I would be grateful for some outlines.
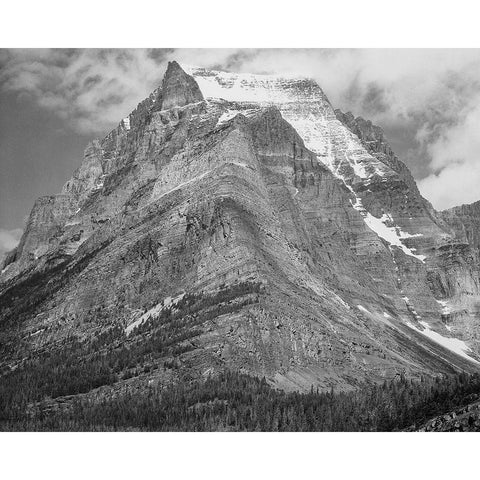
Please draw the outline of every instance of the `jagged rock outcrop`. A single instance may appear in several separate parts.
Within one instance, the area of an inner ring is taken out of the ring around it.
[[[196,82],[190,75],[186,74],[177,62],[173,61],[174,62],[169,62],[165,76],[162,85],[162,89],[161,106],[162,110],[167,110],[173,107],[182,107],[186,105],[202,101],[203,100],[203,96]]]
[[[336,118],[340,121],[359,138],[366,149],[379,160],[386,164],[396,172],[416,198],[421,198],[420,203],[427,208],[429,212],[433,212],[433,208],[427,200],[421,197],[416,183],[407,166],[396,156],[388,142],[382,128],[373,124],[370,120],[366,120],[361,117],[356,117],[350,112],[344,113],[339,109],[335,109]]]
[[[362,382],[383,381],[404,370],[408,375],[478,369],[476,342],[464,343],[447,329],[440,302],[463,275],[466,283],[472,274],[461,264],[449,266],[440,250],[449,244],[459,248],[454,227],[422,199],[406,167],[394,159],[382,135],[374,128],[355,127],[351,118],[341,122],[319,86],[310,80],[233,74],[196,69],[184,70],[173,61],[168,68],[161,86],[101,141],[95,141],[86,149],[84,161],[60,194],[41,201],[34,208],[22,241],[0,277],[0,362],[4,369],[20,368],[24,361],[43,352],[55,351],[74,341],[88,351],[95,339],[107,337],[100,350],[106,356],[125,348],[131,352],[128,362],[113,361],[121,382],[169,381],[180,376],[197,377],[226,367],[256,375],[265,375],[271,383],[286,389],[331,388],[351,389]],[[472,341],[476,338],[455,327],[455,335]],[[453,285],[445,294],[436,282]],[[148,375],[138,374],[148,366]]]

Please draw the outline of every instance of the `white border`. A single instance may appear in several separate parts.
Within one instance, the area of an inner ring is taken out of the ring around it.
[[[0,47],[50,47],[54,46],[91,48],[100,47],[171,47],[180,48],[203,47],[207,48],[224,47],[264,48],[269,47],[348,47],[467,47],[480,46],[478,31],[478,8],[472,0],[447,1],[409,0],[394,1],[378,0],[209,0],[158,1],[148,0],[83,0],[79,2],[67,2],[60,0],[23,0],[14,2],[3,2],[1,7],[2,23],[0,31]]]
[[[471,478],[477,467],[478,443],[475,434],[471,434],[335,433],[326,434],[310,433],[180,433],[158,434],[154,433],[36,434],[0,434],[0,445],[2,449],[2,477],[10,479],[80,479],[143,479],[147,478],[229,480],[262,479],[339,479],[392,480],[410,478],[442,479]]]
[[[480,47],[478,31],[479,16],[474,2],[459,0],[455,2],[408,0],[390,2],[377,0],[323,1],[202,0],[177,2],[133,0],[85,0],[69,3],[58,0],[3,2],[1,9],[0,47],[240,47]],[[405,479],[407,474],[414,478],[471,478],[476,468],[478,443],[475,434],[119,434],[8,434],[0,434],[1,470],[3,478],[67,479],[158,478],[220,479],[293,478]]]

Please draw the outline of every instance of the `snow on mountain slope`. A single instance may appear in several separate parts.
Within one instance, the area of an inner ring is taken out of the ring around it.
[[[450,337],[445,337],[434,331],[427,322],[423,321],[418,322],[425,328],[422,330],[418,328],[410,322],[407,322],[407,325],[411,328],[419,332],[423,335],[429,338],[435,342],[441,345],[445,348],[468,360],[477,364],[479,364],[479,362],[470,356],[471,350],[465,342],[459,339]]]
[[[367,226],[390,244],[401,249],[405,254],[424,262],[426,256],[418,255],[404,244],[403,239],[415,236],[401,230],[390,215],[385,214],[379,219],[364,208],[354,186],[360,184],[367,185],[375,179],[385,180],[397,174],[393,170],[366,151],[358,137],[342,124],[336,117],[334,110],[320,87],[311,79],[265,75],[242,74],[207,70],[202,68],[184,67],[187,72],[194,77],[206,99],[222,99],[235,103],[235,107],[226,111],[219,120],[218,124],[224,123],[239,113],[248,115],[257,108],[274,105],[279,109],[282,115],[297,131],[304,141],[306,146],[317,155],[317,159],[326,166],[343,182],[356,198],[356,202],[352,204],[361,214]]]
[[[397,226],[395,224],[390,214],[383,214],[382,217],[378,218],[374,216],[365,209],[362,204],[361,199],[357,197],[356,203],[352,202],[352,206],[358,211],[359,211],[368,227],[375,232],[378,236],[386,241],[390,246],[394,246],[399,248],[407,255],[417,259],[424,263],[425,263],[426,256],[416,254],[414,248],[407,247],[402,241],[403,239],[421,236],[423,234],[418,234],[412,235],[403,231]]]
[[[222,99],[232,102],[240,102],[244,104],[244,109],[252,108],[252,103],[262,107],[272,105],[277,106],[286,120],[291,123],[304,140],[307,147],[318,155],[320,161],[337,172],[345,165],[351,166],[355,176],[365,181],[376,174],[382,176],[394,174],[391,169],[376,159],[364,149],[359,139],[338,120],[332,107],[320,87],[311,79],[264,75],[242,74],[214,71],[192,67],[184,67],[195,79],[206,99]]]
[[[217,126],[221,125],[227,122],[236,116],[236,115],[241,114],[247,117],[259,110],[255,109],[229,109],[221,115],[217,122]]]

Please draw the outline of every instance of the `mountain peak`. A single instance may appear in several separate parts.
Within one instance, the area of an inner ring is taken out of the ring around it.
[[[202,101],[204,99],[197,83],[194,78],[186,73],[176,61],[168,62],[168,66],[162,83],[162,109],[169,109],[173,107],[181,107],[191,103]]]

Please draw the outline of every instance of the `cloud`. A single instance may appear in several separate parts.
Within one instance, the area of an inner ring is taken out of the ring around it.
[[[1,58],[0,87],[5,91],[16,92],[30,98],[41,107],[51,111],[64,120],[77,132],[97,134],[110,128],[126,115],[161,82],[164,71],[164,60],[160,50],[154,55],[148,50],[137,49],[131,50],[64,50],[5,50]]]
[[[471,203],[480,199],[480,194],[478,188],[480,184],[480,96],[472,99],[473,106],[461,115],[461,119],[455,124],[445,129],[435,140],[428,144],[427,148],[431,158],[430,167],[435,171],[419,182],[420,191],[438,208],[442,209],[465,203]]]
[[[11,250],[16,247],[19,242],[23,232],[23,230],[21,229],[5,230],[7,229],[0,228],[0,262],[5,253]]]
[[[112,128],[160,83],[168,60],[175,59],[181,63],[244,72],[306,75],[315,79],[326,93],[333,105],[370,119],[395,136],[392,140],[401,158],[405,159],[420,183],[421,190],[438,209],[475,197],[475,192],[451,186],[456,193],[448,196],[443,189],[448,180],[461,179],[469,167],[476,173],[478,142],[474,126],[477,119],[476,106],[480,97],[480,51],[475,49],[260,49],[74,50],[0,50],[0,89],[29,97],[41,107],[64,119],[66,125],[78,132],[100,135]]]
[[[465,163],[445,167],[439,174],[432,174],[418,182],[419,189],[423,196],[429,199],[435,205],[437,209],[446,209],[458,205],[472,203],[479,200],[480,197],[478,187],[480,180],[480,166],[477,161],[476,164],[472,165]]]

